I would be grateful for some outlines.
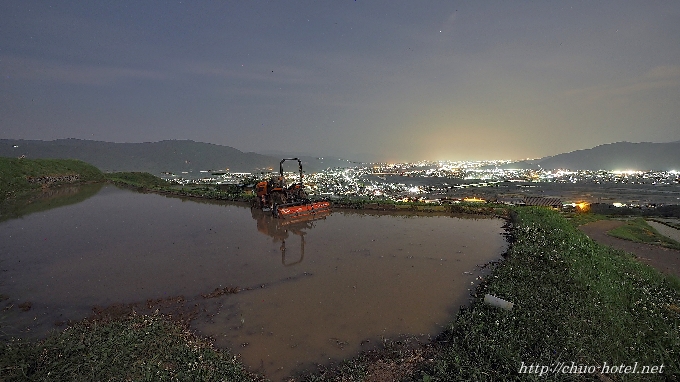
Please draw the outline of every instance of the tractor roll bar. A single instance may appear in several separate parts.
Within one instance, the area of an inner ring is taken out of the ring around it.
[[[283,164],[284,162],[289,160],[294,161],[292,160],[297,160],[299,168],[300,178],[300,184],[302,184],[303,180],[303,174],[301,160],[297,158],[285,158],[280,161],[280,176],[283,177]]]

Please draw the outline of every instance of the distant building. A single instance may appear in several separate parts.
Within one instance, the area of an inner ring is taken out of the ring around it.
[[[529,206],[542,206],[549,207],[557,209],[561,209],[563,205],[562,201],[558,198],[538,197],[524,197],[524,205]]]

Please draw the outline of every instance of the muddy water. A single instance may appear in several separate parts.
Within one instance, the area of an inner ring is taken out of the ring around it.
[[[416,216],[335,212],[316,221],[287,224],[237,205],[199,203],[105,187],[101,192],[80,203],[0,223],[0,266],[4,270],[2,290],[14,304],[31,302],[31,310],[12,309],[7,321],[22,336],[41,336],[57,322],[80,319],[91,313],[92,307],[182,296],[188,306],[202,307],[191,325],[202,334],[214,337],[218,345],[240,354],[245,365],[276,380],[314,364],[349,357],[384,338],[396,337],[401,334],[436,335],[468,297],[483,264],[498,259],[505,248],[500,219],[463,219],[444,216]],[[223,287],[239,287],[239,293],[206,298],[206,294]]]

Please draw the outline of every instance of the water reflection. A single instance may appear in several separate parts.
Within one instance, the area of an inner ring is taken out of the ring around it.
[[[80,319],[92,313],[92,308],[116,305],[125,309],[185,309],[193,328],[216,339],[216,345],[238,352],[247,366],[275,380],[314,364],[350,357],[380,337],[393,337],[401,334],[436,335],[466,300],[480,273],[479,266],[498,258],[505,248],[500,221],[491,219],[460,219],[447,216],[413,217],[396,214],[362,214],[338,211],[313,221],[287,222],[260,215],[249,208],[227,203],[197,203],[150,194],[140,194],[107,186],[98,193],[80,203],[40,212],[0,223],[0,259],[4,273],[2,291],[16,304],[31,302],[31,309],[25,312],[14,309],[5,322],[24,336],[41,336],[57,322]]]
[[[45,189],[38,193],[34,193],[24,197],[15,200],[11,200],[0,203],[0,222],[21,217],[34,213],[79,203],[97,194],[104,185],[99,183],[97,184],[66,186]]]
[[[306,231],[312,229],[316,221],[325,219],[332,213],[329,211],[322,211],[312,215],[307,215],[292,219],[284,219],[274,218],[271,213],[265,212],[258,208],[251,208],[252,217],[257,221],[257,228],[259,232],[272,237],[274,243],[281,242],[280,248],[283,266],[291,266],[301,263],[304,259]],[[289,237],[289,233],[299,237],[300,244],[299,259],[291,261],[289,252],[286,246],[286,241]],[[286,258],[287,252],[289,256],[288,261]]]

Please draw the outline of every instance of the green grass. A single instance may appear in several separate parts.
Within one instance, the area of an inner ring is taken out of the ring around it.
[[[520,366],[533,364],[550,365],[560,362],[588,365],[633,365],[664,365],[664,375],[606,375],[613,380],[676,380],[680,372],[680,283],[635,260],[633,256],[593,242],[557,212],[542,208],[517,208],[512,210],[511,244],[505,260],[501,261],[475,292],[473,303],[459,312],[455,319],[437,339],[434,349],[406,379],[414,381],[486,380],[490,381],[547,380],[545,376],[518,374]],[[134,316],[122,320],[107,322],[81,322],[40,342],[11,341],[0,344],[0,375],[4,380],[209,380],[246,381],[254,379],[228,353],[213,349],[207,340],[196,338],[183,327],[158,316]],[[363,380],[377,364],[399,365],[409,353],[393,346],[380,356],[363,355],[344,362],[335,370],[301,377],[304,381]],[[514,310],[505,311],[485,305],[482,299],[487,292],[515,303]],[[203,197],[221,198],[227,195],[217,188],[205,186],[176,192]],[[156,181],[143,175],[118,176],[118,180],[147,185]],[[598,380],[594,375],[561,375],[549,380]],[[481,206],[459,206],[463,212],[496,208]]]
[[[119,320],[106,322],[81,322],[40,342],[11,341],[0,344],[0,377],[5,381],[182,381],[252,381],[257,379],[245,371],[232,355],[226,352],[214,349],[209,341],[198,338],[182,326],[159,315],[148,316],[136,315]]]
[[[110,173],[106,174],[106,179],[116,184],[130,186],[138,188],[155,189],[168,187],[172,184],[165,180],[146,172],[117,172],[115,173]]]
[[[607,220],[610,218],[605,215],[595,213],[587,212],[570,212],[562,214],[571,223],[576,227],[593,222],[601,220]]]
[[[664,375],[625,376],[607,375],[615,380],[666,380],[680,373],[680,295],[676,285],[650,267],[637,262],[631,255],[594,243],[556,212],[537,208],[517,209],[512,235],[512,245],[505,260],[494,271],[491,277],[477,290],[475,303],[461,311],[439,340],[443,344],[434,364],[423,369],[417,379],[430,381],[475,380],[509,381],[514,380],[546,380],[535,375],[518,374],[521,364],[551,365],[560,362],[588,365],[617,364],[664,365]],[[514,310],[506,311],[482,303],[485,292],[515,302]],[[597,380],[595,376],[563,375],[555,378],[565,380]]]
[[[608,234],[615,237],[636,242],[659,245],[669,248],[680,250],[680,243],[662,235],[655,229],[648,224],[643,218],[637,218],[629,221],[625,224],[609,231]]]
[[[190,197],[195,198],[227,201],[250,202],[255,197],[251,194],[246,194],[242,192],[238,186],[231,186],[224,189],[217,185],[196,185],[192,186],[173,187],[162,191],[165,193],[181,197]]]
[[[41,188],[44,183],[39,182],[31,183],[29,179],[49,176],[58,179],[61,177],[77,175],[79,179],[74,183],[100,182],[104,180],[104,174],[97,168],[82,161],[70,159],[21,159],[0,157],[0,201],[11,198],[17,197]],[[56,185],[66,183],[57,180]]]
[[[115,173],[106,174],[107,180],[119,186],[132,187],[142,191],[149,191],[181,197],[193,197],[206,199],[249,202],[252,196],[243,194],[241,188],[236,185],[218,185],[214,184],[196,185],[180,186],[145,172],[117,172]]]
[[[511,244],[506,259],[498,265],[475,292],[473,303],[461,311],[425,354],[418,368],[400,381],[526,381],[567,380],[656,381],[677,380],[680,373],[680,285],[677,278],[662,275],[648,266],[640,263],[631,255],[593,242],[557,212],[542,208],[517,208],[512,211]],[[375,365],[387,365],[389,370],[419,354],[403,348],[396,353],[389,349],[379,360],[367,354],[344,362],[332,370],[303,377],[302,381],[361,381],[366,379]],[[664,374],[629,375],[607,374],[608,379],[600,379],[597,375],[571,374],[543,376],[536,374],[518,374],[523,361],[525,365],[555,365],[559,362],[581,365],[635,365],[664,365]],[[483,301],[486,292],[515,303],[513,310],[507,311],[486,305]]]
[[[397,202],[387,199],[376,199],[374,200],[362,197],[355,198],[343,198],[332,202],[333,207],[337,208],[354,209],[377,210],[417,211],[424,212],[442,212],[466,214],[476,214],[502,216],[506,215],[507,209],[505,205],[492,203],[484,203],[466,202],[451,204],[441,204],[418,202],[414,201],[408,202]]]
[[[383,352],[364,354],[344,362],[332,369],[299,377],[299,381],[362,381],[378,367],[399,371],[404,363],[420,364],[405,369],[409,372],[403,379],[411,381],[433,381],[598,380],[596,375],[559,375],[550,377],[518,373],[522,364],[553,365],[559,363],[585,365],[656,365],[664,365],[664,375],[606,375],[614,381],[643,380],[676,380],[680,372],[680,286],[676,279],[667,278],[648,266],[637,262],[632,255],[597,244],[589,239],[558,213],[544,208],[518,208],[512,211],[511,245],[505,260],[501,261],[475,292],[473,303],[462,310],[426,353],[414,353],[388,341]],[[248,380],[256,377],[249,375],[226,353],[212,349],[208,342],[193,337],[182,327],[157,317],[136,316],[124,320],[105,323],[82,323],[38,343],[16,341],[4,344],[0,356],[0,370],[7,380],[41,380],[48,376],[56,380]],[[515,303],[513,310],[505,311],[483,304],[483,297],[487,292]]]

